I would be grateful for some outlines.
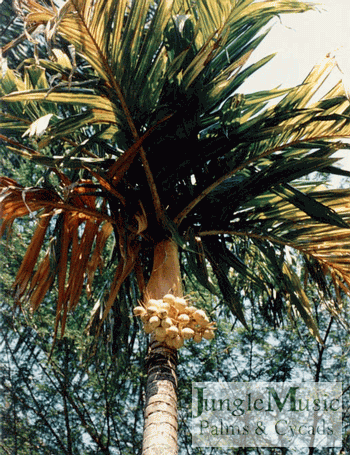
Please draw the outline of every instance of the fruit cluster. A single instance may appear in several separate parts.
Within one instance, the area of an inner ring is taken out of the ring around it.
[[[186,299],[167,294],[160,300],[149,299],[145,305],[135,307],[133,311],[135,316],[139,316],[144,324],[144,329],[146,333],[153,333],[157,341],[166,343],[169,347],[177,349],[182,347],[185,339],[192,339],[198,343],[204,338],[209,340],[214,338],[214,327],[215,323],[210,323],[209,319],[204,311],[188,305]]]

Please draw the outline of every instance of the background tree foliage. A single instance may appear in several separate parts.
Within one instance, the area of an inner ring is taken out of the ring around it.
[[[147,351],[147,340],[141,331],[137,329],[133,351],[127,354],[125,347],[115,356],[110,343],[107,349],[98,349],[94,357],[89,356],[88,341],[78,324],[85,316],[76,314],[75,324],[57,344],[50,360],[48,360],[52,346],[52,322],[55,314],[47,314],[44,306],[31,320],[13,318],[6,304],[2,306],[1,335],[1,426],[2,432],[1,449],[4,453],[31,454],[77,454],[81,453],[132,454],[141,453],[142,430],[142,416],[145,388],[145,355]],[[346,453],[349,449],[349,391],[350,383],[348,357],[350,346],[349,332],[321,309],[321,303],[316,304],[321,337],[325,340],[325,346],[320,345],[310,334],[299,319],[291,323],[286,319],[282,327],[274,330],[267,324],[256,306],[251,302],[250,332],[243,328],[229,313],[221,314],[216,302],[202,289],[203,304],[218,317],[219,327],[216,339],[202,346],[192,343],[180,351],[179,372],[179,392],[180,454],[206,454],[293,455],[291,451],[279,449],[196,449],[191,447],[190,425],[192,381],[288,381],[292,380],[341,381],[343,385],[344,448],[332,453],[327,449],[299,452],[305,454],[324,455]],[[7,292],[1,296],[6,303]],[[320,296],[315,292],[313,297],[318,300]]]

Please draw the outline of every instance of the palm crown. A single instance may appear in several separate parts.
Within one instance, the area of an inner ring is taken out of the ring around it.
[[[350,133],[349,104],[340,82],[319,101],[314,101],[316,93],[336,64],[328,57],[311,72],[302,85],[290,90],[273,90],[245,95],[239,93],[240,86],[253,73],[270,60],[271,55],[249,67],[249,57],[266,35],[265,26],[278,14],[308,11],[313,6],[298,1],[200,0],[193,2],[174,0],[94,1],[70,0],[58,8],[31,0],[24,0],[21,12],[27,30],[39,32],[42,25],[48,53],[44,56],[42,38],[34,38],[34,57],[25,61],[20,74],[8,68],[1,81],[1,138],[12,151],[46,168],[44,184],[26,189],[10,178],[1,177],[1,235],[19,217],[37,211],[40,219],[16,278],[16,298],[19,303],[27,295],[35,310],[57,278],[58,297],[56,327],[61,323],[63,331],[67,315],[77,304],[84,286],[90,290],[96,270],[102,266],[102,254],[108,238],[115,235],[118,262],[108,298],[104,305],[103,321],[112,306],[125,279],[132,274],[143,293],[151,268],[155,245],[172,237],[185,253],[186,263],[203,286],[216,293],[207,269],[211,266],[226,303],[234,314],[245,324],[241,299],[233,277],[239,274],[262,293],[275,310],[285,298],[296,307],[313,333],[318,335],[308,300],[297,273],[282,251],[287,246],[301,252],[316,279],[329,272],[338,293],[349,292],[350,278],[349,262],[346,257],[349,240],[348,190],[329,191],[301,178],[316,171],[329,174],[342,172],[334,166],[333,153],[346,145],[341,141]],[[50,248],[42,258],[39,252],[50,234]],[[281,99],[274,106],[270,100]]]

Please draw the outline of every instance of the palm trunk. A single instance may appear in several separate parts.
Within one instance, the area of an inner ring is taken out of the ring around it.
[[[146,394],[145,417],[142,455],[175,455],[178,453],[177,438],[177,388],[176,359],[177,355],[176,351],[155,341],[150,343],[150,350],[148,358],[148,374]]]
[[[163,344],[151,339],[148,356],[148,377],[147,381],[144,430],[142,455],[174,455],[178,454],[177,435],[177,376],[176,371],[177,351]],[[146,293],[147,298],[161,299],[165,294],[171,293],[177,296],[182,296],[182,291],[180,269],[178,257],[178,250],[176,244],[170,240],[159,243],[155,248],[153,269]]]

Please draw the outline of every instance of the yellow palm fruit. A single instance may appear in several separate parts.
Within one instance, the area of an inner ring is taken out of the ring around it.
[[[172,325],[172,326],[166,329],[168,331],[166,332],[168,337],[173,338],[177,336],[178,334],[179,336],[179,330],[176,326]]]
[[[196,310],[197,312],[197,308],[193,306],[190,306],[186,308],[185,312],[190,315],[192,315]]]
[[[192,315],[195,320],[200,323],[201,322],[209,322],[209,320],[206,314],[203,310],[196,310]]]
[[[203,328],[209,328],[210,324],[209,320],[201,320],[199,323],[200,327]]]
[[[173,306],[171,305],[168,312],[169,317],[170,317],[175,319],[176,318],[178,314],[178,310]]]
[[[181,330],[181,334],[184,339],[188,339],[193,338],[193,337],[195,333],[191,328],[186,327]]]
[[[163,308],[169,311],[170,307],[171,306],[169,302],[161,301],[160,302],[158,306],[159,308]]]
[[[197,332],[196,331],[193,337],[193,339],[196,343],[200,343],[202,341],[202,337],[201,333]]]
[[[172,326],[173,324],[172,320],[168,317],[167,317],[161,321],[161,326],[164,328],[168,328]]]
[[[190,317],[186,314],[182,313],[184,314],[180,314],[177,319],[179,323],[184,324],[188,324],[190,321]]]
[[[168,314],[170,310],[171,306],[168,302],[165,302],[161,301],[158,307],[159,309],[159,316],[162,318],[164,318],[169,315]]]
[[[178,349],[182,347],[184,343],[184,341],[182,337],[178,335],[176,337],[172,338],[167,337],[165,340],[166,344],[170,347],[176,349]]]
[[[133,309],[133,314],[136,316],[142,316],[146,314],[147,312],[142,306],[138,306]]]
[[[180,349],[184,344],[184,339],[180,336],[179,335],[177,336],[173,339],[172,340],[173,347],[176,349]]]
[[[158,307],[153,305],[152,306],[148,306],[147,309],[148,314],[150,315],[154,315],[158,313]]]
[[[214,331],[210,329],[206,329],[205,331],[204,329],[203,335],[202,335],[204,339],[210,340],[214,338],[215,336]]]
[[[155,335],[161,336],[165,337],[167,334],[167,333],[166,329],[160,326],[158,327],[154,330]]]
[[[197,331],[199,324],[194,320],[189,320],[191,321],[187,324],[187,328],[188,327],[194,330],[195,331]]]
[[[169,337],[166,337],[165,340],[164,340],[168,347],[174,348],[173,347],[173,343],[172,345],[173,338]]]
[[[168,310],[164,308],[159,308],[158,315],[161,319],[163,319],[167,317],[168,315]]]
[[[187,303],[185,299],[177,297],[174,303],[175,308],[180,312],[182,313],[186,310],[187,306]]]
[[[162,327],[157,327],[154,331],[155,336],[157,341],[159,341],[160,342],[165,340],[166,336],[166,329]]]
[[[150,315],[146,312],[145,314],[140,317],[142,322],[144,323],[148,322],[149,318],[150,320]]]
[[[158,316],[155,315],[151,317],[150,318],[148,322],[148,324],[152,327],[152,331],[153,330],[160,325],[160,320]]]
[[[153,330],[152,326],[150,326],[150,325],[147,321],[144,325],[144,330],[146,334],[150,334]]]
[[[163,296],[163,302],[169,303],[170,305],[174,305],[176,298],[174,295],[170,294],[165,294],[167,295]]]
[[[148,307],[153,306],[158,307],[159,304],[159,300],[154,299],[150,299],[147,301],[147,305]]]

